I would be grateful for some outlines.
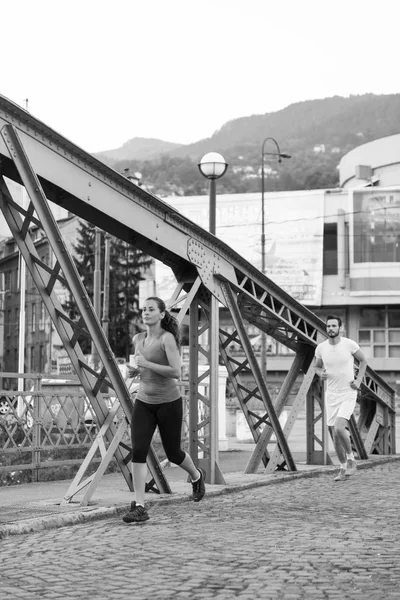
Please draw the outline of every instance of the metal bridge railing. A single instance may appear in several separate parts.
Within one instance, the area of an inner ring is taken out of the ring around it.
[[[77,380],[67,380],[63,377],[51,376],[51,391],[44,384],[50,376],[41,374],[30,374],[0,373],[0,378],[13,380],[19,377],[33,380],[33,389],[23,392],[0,389],[0,486],[40,481],[72,478],[78,469],[94,441],[99,430],[95,414]],[[183,381],[181,388],[184,405],[184,413],[182,431],[182,445],[187,450],[189,442],[189,409],[187,399],[187,385]],[[160,438],[157,430],[153,441],[162,461],[164,456]],[[107,405],[110,409],[117,399],[111,395],[104,395]],[[115,418],[116,423],[125,418],[122,409],[118,408]],[[130,445],[129,427],[123,441]],[[93,462],[97,465],[101,460],[100,454]],[[208,387],[204,385],[204,395],[208,393]],[[111,468],[117,468],[115,462]],[[163,460],[164,465],[169,463]]]

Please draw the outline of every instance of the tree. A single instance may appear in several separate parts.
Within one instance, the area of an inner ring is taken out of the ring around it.
[[[144,279],[143,275],[149,268],[152,262],[151,258],[131,245],[117,238],[113,238],[111,248],[110,284],[109,339],[111,347],[116,355],[128,359],[130,351],[132,335],[139,331],[140,312],[139,301],[139,281]]]
[[[74,252],[73,256],[75,264],[84,285],[89,296],[93,303],[93,280],[94,266],[95,236],[95,226],[81,220],[77,232],[77,242],[73,247]],[[63,303],[63,308],[73,321],[77,321],[80,316],[79,310],[74,298],[69,291],[68,300]],[[79,336],[78,341],[84,354],[89,354],[91,351],[91,340],[85,336]]]
[[[140,311],[139,306],[139,281],[144,279],[144,273],[149,269],[152,259],[128,243],[113,237],[111,240],[110,271],[109,333],[108,337],[111,348],[116,356],[128,359],[130,351],[132,335],[139,330]],[[90,298],[93,304],[93,282],[95,266],[95,225],[81,220],[77,233],[77,243],[73,246],[75,263],[80,276]],[[75,300],[70,293],[68,301],[64,303],[63,308],[75,322],[80,314]],[[79,340],[83,353],[87,354],[91,352],[91,341],[82,335]],[[104,274],[104,237],[102,234],[101,251],[101,273]]]

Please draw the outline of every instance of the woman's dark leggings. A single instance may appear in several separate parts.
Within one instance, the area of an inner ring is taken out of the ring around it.
[[[131,423],[132,445],[132,462],[145,464],[150,447],[151,441],[157,426],[159,427],[160,436],[162,441],[165,452],[169,461],[179,465],[185,458],[185,453],[181,448],[181,434],[183,414],[183,408],[182,397],[175,401],[158,404],[150,404],[137,400],[135,401]]]

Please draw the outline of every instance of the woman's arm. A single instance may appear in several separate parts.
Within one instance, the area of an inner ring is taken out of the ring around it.
[[[138,368],[133,366],[126,362],[125,367],[125,375],[124,380],[135,377],[138,375]],[[133,352],[135,355],[135,351],[137,340],[139,334],[137,334],[132,338],[132,342]]]
[[[179,379],[181,375],[181,359],[175,339],[172,333],[166,332],[163,336],[163,343],[169,365],[160,365],[160,364],[148,361],[140,352],[136,355],[136,360],[138,367],[149,369],[167,378],[174,378]]]

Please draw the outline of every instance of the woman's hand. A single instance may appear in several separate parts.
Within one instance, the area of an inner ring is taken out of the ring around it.
[[[126,378],[132,378],[136,377],[139,373],[139,371],[138,367],[135,367],[131,364],[126,364]]]
[[[150,363],[138,350],[138,354],[136,354],[134,358],[135,360],[135,362],[138,368],[148,368],[150,364]]]

